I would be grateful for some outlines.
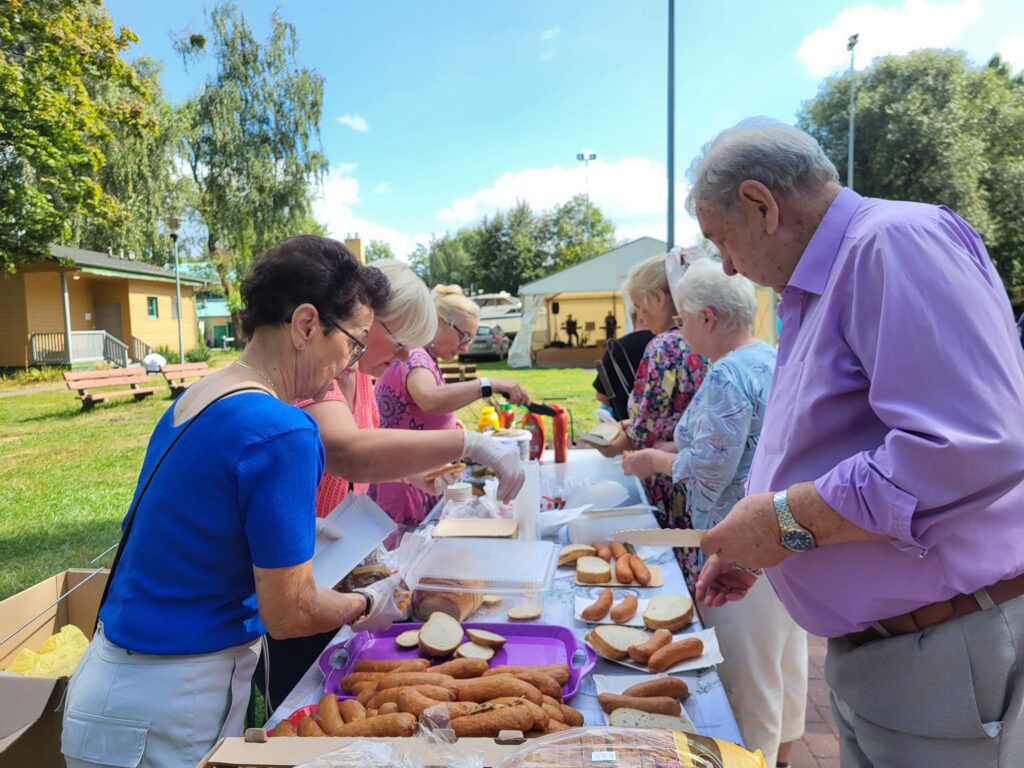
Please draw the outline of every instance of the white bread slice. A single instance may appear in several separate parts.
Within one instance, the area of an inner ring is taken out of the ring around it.
[[[649,713],[641,710],[630,708],[620,708],[614,710],[609,716],[609,725],[613,727],[634,728],[644,729],[648,728],[665,729],[688,732],[695,732],[695,726],[688,716],[676,716]]]
[[[479,645],[497,649],[502,647],[506,642],[506,638],[498,634],[486,630],[476,629],[469,629],[465,632],[471,641]]]
[[[433,612],[419,631],[419,647],[422,654],[429,656],[448,656],[462,643],[464,632],[459,622],[447,614],[440,612]]]
[[[540,617],[543,612],[543,604],[534,602],[530,602],[510,607],[507,611],[507,616],[510,620],[521,621],[529,621]]]
[[[661,595],[650,599],[642,616],[645,627],[652,630],[664,628],[671,631],[675,631],[689,625],[692,621],[693,613],[693,603],[689,595],[681,594],[671,594],[669,595]]]
[[[603,584],[611,581],[611,568],[610,564],[601,558],[593,556],[583,556],[576,561],[576,577],[581,583],[596,584]]]
[[[408,630],[401,633],[395,637],[396,643],[399,647],[409,649],[418,647],[419,641],[419,630]]]
[[[494,648],[472,642],[468,642],[460,645],[456,650],[454,656],[462,658],[470,658],[481,659],[488,662],[495,654]]]
[[[597,551],[594,547],[587,544],[571,544],[562,548],[559,555],[558,566],[566,566],[574,563],[582,557],[596,555]]]
[[[616,437],[621,430],[621,426],[617,423],[599,422],[587,432],[579,437],[580,441],[600,446],[605,446],[611,443]]]
[[[642,644],[649,639],[649,634],[643,630],[626,626],[614,625],[598,625],[587,634],[585,639],[599,655],[612,660],[619,660],[626,657],[630,646]]]

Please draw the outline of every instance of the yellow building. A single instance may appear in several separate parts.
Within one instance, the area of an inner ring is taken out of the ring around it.
[[[0,367],[26,367],[32,365],[61,365],[86,366],[104,362],[123,367],[144,357],[152,348],[163,345],[178,350],[178,315],[174,272],[148,263],[80,249],[51,246],[53,259],[29,266],[12,275],[0,275]],[[184,352],[196,346],[198,338],[194,295],[205,281],[181,274],[181,327]],[[69,267],[62,266],[56,259],[74,263]]]

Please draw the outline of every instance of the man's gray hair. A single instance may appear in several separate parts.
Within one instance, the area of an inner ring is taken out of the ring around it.
[[[831,181],[839,182],[836,168],[812,136],[796,128],[772,119],[760,117],[747,119],[724,131],[703,147],[699,155],[692,162],[687,173],[691,188],[686,200],[686,208],[691,215],[696,215],[697,206],[706,204],[720,210],[730,210],[736,202],[739,185],[746,180],[758,181],[775,193],[789,194],[801,187],[815,187]]]
[[[725,273],[721,264],[718,260],[707,257],[692,263],[688,268],[681,282],[682,308],[687,313],[696,314],[707,308],[714,312],[721,330],[727,332],[743,328],[752,329],[756,314],[757,304],[755,288],[751,281],[740,275],[730,276]]]

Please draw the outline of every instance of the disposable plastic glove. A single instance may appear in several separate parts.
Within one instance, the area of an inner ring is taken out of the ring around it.
[[[518,448],[508,445],[483,434],[467,430],[463,432],[464,440],[463,455],[476,463],[490,467],[499,478],[498,499],[507,504],[515,498],[524,482],[524,470],[518,454]]]
[[[410,593],[400,574],[395,574],[387,578],[376,582],[360,590],[371,595],[373,604],[369,614],[351,625],[353,630],[375,632],[387,629],[395,622],[405,618],[411,597]]]
[[[454,470],[447,472],[432,480],[427,480],[421,475],[412,475],[405,478],[405,481],[428,495],[437,496],[442,496],[448,485],[460,481],[462,470]]]

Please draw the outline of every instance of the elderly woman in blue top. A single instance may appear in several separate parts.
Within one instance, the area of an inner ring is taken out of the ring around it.
[[[691,264],[680,284],[681,304],[676,322],[692,351],[711,359],[712,365],[673,433],[676,452],[648,448],[623,458],[624,472],[644,478],[658,473],[668,475],[685,486],[687,503],[694,528],[709,529],[722,520],[744,495],[747,478],[758,442],[775,366],[776,350],[751,334],[757,306],[754,287],[745,277],[727,277],[718,261],[705,258]],[[794,623],[769,585],[758,584],[754,603],[732,602],[720,608],[701,607],[704,623],[716,627],[725,660],[720,669],[747,747],[762,749],[769,766],[786,763],[789,743],[803,734],[807,683],[807,634]]]
[[[195,766],[220,736],[240,735],[262,634],[283,638],[310,635],[351,623],[357,628],[382,629],[398,617],[401,596],[395,576],[354,595],[316,587],[312,574],[317,486],[324,470],[324,452],[314,419],[286,403],[299,398],[317,398],[361,356],[375,313],[388,299],[388,283],[378,270],[362,265],[340,242],[304,235],[286,240],[264,253],[243,283],[243,328],[250,340],[239,360],[192,385],[164,414],[151,436],[123,537],[123,545],[99,614],[100,627],[71,680],[64,715],[62,747],[69,768]]]

